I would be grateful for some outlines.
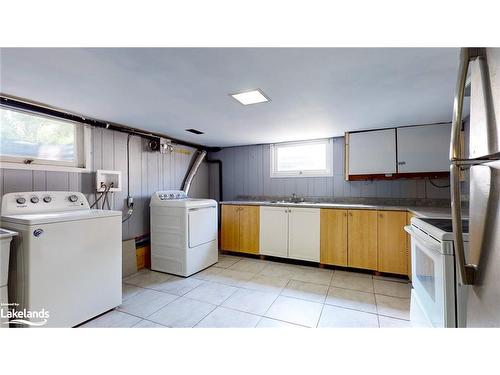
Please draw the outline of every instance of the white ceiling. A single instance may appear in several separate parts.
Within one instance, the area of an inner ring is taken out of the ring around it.
[[[45,48],[5,49],[1,50],[0,73],[0,92],[37,101],[104,120],[167,134],[173,137],[209,146],[230,146],[318,138],[342,135],[344,131],[427,123],[451,121],[454,88],[458,64],[459,49],[445,48],[400,48],[393,49],[371,48],[228,48],[157,48],[51,49]],[[227,94],[260,87],[272,102],[243,107]],[[206,134],[196,135],[185,132],[187,128],[199,129]]]

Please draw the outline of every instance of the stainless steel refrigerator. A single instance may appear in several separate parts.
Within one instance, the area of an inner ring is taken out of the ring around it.
[[[450,158],[452,213],[457,269],[458,274],[467,294],[467,327],[500,327],[500,48],[465,48],[461,50],[460,63],[454,103]],[[468,170],[470,183],[469,192],[469,250],[465,253],[462,239],[461,216],[461,185],[460,178],[461,170]],[[461,148],[460,133],[462,125],[462,115],[465,92],[470,86],[470,113],[468,149],[467,156]]]

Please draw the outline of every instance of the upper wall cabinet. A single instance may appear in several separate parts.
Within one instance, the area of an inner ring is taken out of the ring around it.
[[[405,173],[445,172],[449,171],[449,147],[451,131],[451,123],[397,128],[397,135],[398,173]]]
[[[346,163],[345,168],[346,180],[379,179],[386,179],[410,177],[442,177],[449,172],[449,148],[451,129],[451,123],[441,124],[423,125],[362,132],[346,133],[345,157]]]
[[[396,173],[396,129],[386,129],[382,130],[361,132],[349,133],[346,134],[346,152],[347,170],[349,176],[358,175],[391,174]]]

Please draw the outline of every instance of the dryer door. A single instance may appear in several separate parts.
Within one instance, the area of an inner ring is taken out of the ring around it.
[[[216,240],[217,236],[217,214],[216,207],[212,206],[211,207],[195,208],[189,209],[188,218],[189,247],[192,248]]]

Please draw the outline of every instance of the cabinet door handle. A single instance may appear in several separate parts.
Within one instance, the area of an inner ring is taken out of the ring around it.
[[[382,218],[383,218],[383,214],[379,214],[379,217]]]
[[[349,216],[353,217],[351,216],[353,216],[352,212],[349,212]]]

